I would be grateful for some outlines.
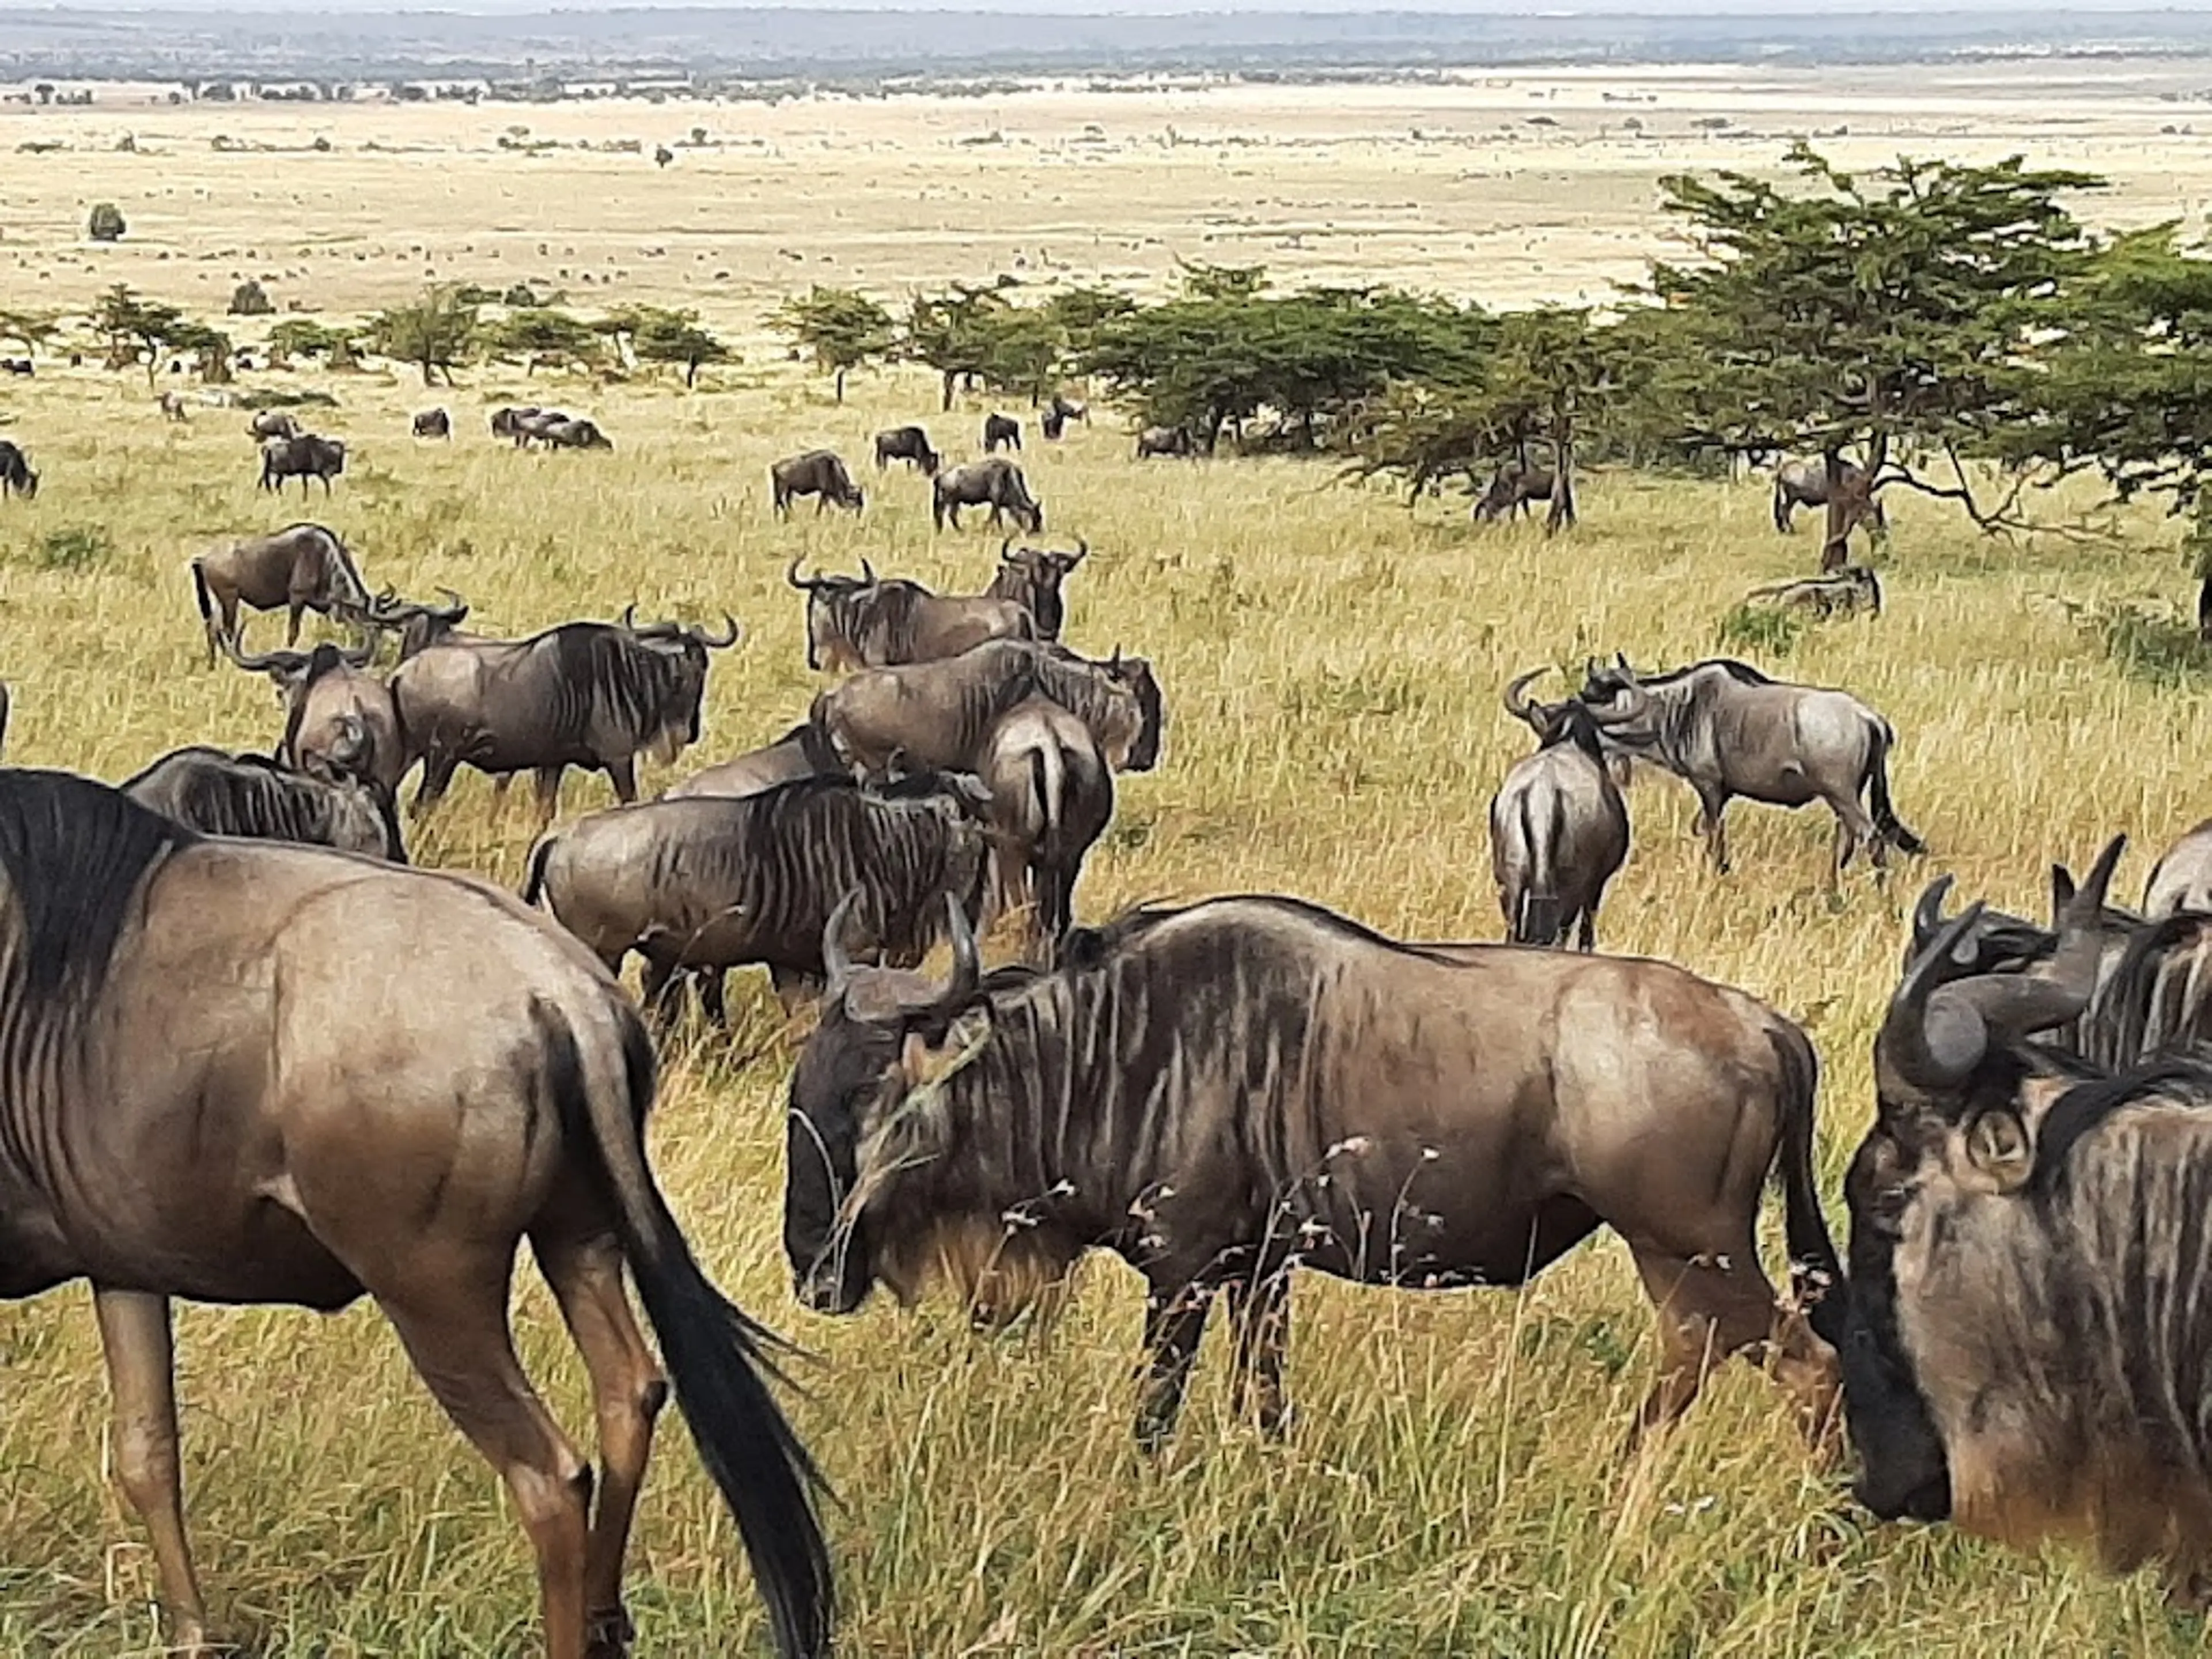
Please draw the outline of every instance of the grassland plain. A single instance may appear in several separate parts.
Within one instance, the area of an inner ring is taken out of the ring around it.
[[[791,1037],[761,987],[742,984],[731,1042],[693,1041],[670,1064],[652,1146],[679,1215],[725,1287],[812,1350],[794,1413],[835,1480],[848,1652],[900,1656],[1893,1656],[2187,1652],[2200,1632],[2166,1616],[2154,1586],[2014,1558],[1947,1534],[1873,1529],[1801,1449],[1778,1393],[1745,1367],[1723,1373],[1675,1437],[1626,1466],[1614,1446],[1650,1375],[1650,1317],[1622,1250],[1600,1241],[1523,1291],[1404,1296],[1302,1283],[1290,1376],[1301,1422],[1279,1447],[1231,1422],[1211,1351],[1177,1446],[1155,1468],[1128,1449],[1139,1297],[1131,1275],[1100,1261],[1070,1317],[1047,1339],[977,1341],[942,1307],[827,1322],[794,1310],[780,1254],[782,1101]],[[1292,890],[1410,937],[1495,937],[1484,806],[1526,735],[1497,704],[1510,673],[1622,648],[1643,663],[1702,655],[1743,586],[1810,567],[1813,539],[1775,537],[1761,488],[1595,476],[1572,538],[1469,529],[1457,509],[1330,483],[1327,469],[1284,460],[1136,465],[1109,417],[1025,460],[1055,532],[1097,550],[1070,586],[1072,642],[1152,654],[1172,700],[1164,766],[1133,781],[1078,897],[1081,913],[1243,888]],[[1896,722],[1898,802],[1935,851],[1892,879],[1826,890],[1826,822],[1738,806],[1732,878],[1703,872],[1681,788],[1646,778],[1631,793],[1637,845],[1602,921],[1607,947],[1663,956],[1765,995],[1811,1029],[1825,1058],[1821,1165],[1830,1194],[1872,1108],[1868,1054],[1918,883],[1937,869],[2008,905],[2039,907],[2048,860],[2083,857],[2115,828],[2155,844],[2212,810],[2205,693],[2124,673],[2061,605],[2177,595],[2185,584],[2167,526],[2146,515],[2115,545],[1990,543],[1937,504],[1900,501],[1885,617],[1820,629],[1770,667],[1860,692]],[[713,671],[702,762],[775,735],[811,695],[788,556],[980,585],[996,537],[932,534],[919,481],[873,477],[868,515],[770,521],[764,471],[772,456],[818,441],[862,455],[867,433],[931,408],[924,378],[864,377],[847,405],[759,351],[696,393],[472,373],[450,393],[372,374],[328,379],[354,459],[331,499],[308,506],[355,544],[373,582],[464,590],[486,629],[514,632],[578,615],[736,612],[750,637]],[[377,1315],[185,1310],[179,1322],[191,1522],[220,1624],[269,1659],[517,1655],[535,1639],[526,1554],[492,1475],[430,1404]],[[0,418],[46,476],[37,501],[0,503],[0,673],[16,691],[9,758],[118,777],[179,741],[266,745],[277,713],[262,681],[205,667],[183,563],[202,544],[300,514],[258,495],[239,414],[161,422],[141,380],[85,370],[0,386]],[[109,1656],[159,1651],[143,1534],[101,1481],[105,1395],[86,1297],[76,1289],[0,1312],[0,1653]],[[744,1652],[760,1632],[735,1536],[671,1417],[644,1505],[630,1583],[644,1653]],[[518,878],[530,822],[472,778],[413,842],[420,861]],[[359,192],[331,213],[404,246],[411,201],[455,225],[477,209],[436,163],[362,164]],[[522,456],[483,435],[488,408],[525,395],[589,410],[617,439],[611,455]],[[574,1431],[588,1422],[580,1370],[529,1271],[517,1290],[525,1359]],[[10,188],[8,240],[48,270],[84,260],[75,208],[21,228]],[[236,201],[175,224],[177,252],[251,245],[244,172]],[[573,173],[526,210],[584,235],[619,204]],[[401,298],[422,270],[390,259],[384,276],[317,301],[339,311]],[[404,416],[435,398],[458,416],[451,446],[410,441]],[[861,220],[819,222],[826,252],[896,223],[888,198]],[[972,448],[981,404],[932,422],[956,453]],[[1188,200],[1131,194],[1106,206],[1172,219]],[[603,784],[570,781],[568,813],[604,804]],[[1458,253],[1454,280],[1485,294],[1481,259]]]

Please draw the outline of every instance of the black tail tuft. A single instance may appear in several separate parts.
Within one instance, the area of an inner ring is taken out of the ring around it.
[[[1565,927],[1560,898],[1553,892],[1523,891],[1512,933],[1511,943],[1550,947],[1560,943]]]
[[[557,837],[549,835],[542,838],[530,855],[526,884],[520,894],[521,900],[526,905],[537,906],[543,890],[544,873],[548,860]]]
[[[1848,1310],[1848,1286],[1820,1203],[1814,1166],[1818,1060],[1808,1038],[1796,1026],[1778,1022],[1768,1032],[1781,1066],[1784,1092],[1780,1105],[1779,1174],[1784,1189],[1785,1231],[1792,1293],[1817,1335],[1836,1347],[1843,1343]]]
[[[1887,760],[1894,737],[1886,724],[1880,727],[1866,781],[1869,787],[1870,811],[1878,830],[1889,843],[1908,854],[1919,855],[1927,851],[1924,842],[1901,822],[1894,808],[1890,793],[1887,775]]]

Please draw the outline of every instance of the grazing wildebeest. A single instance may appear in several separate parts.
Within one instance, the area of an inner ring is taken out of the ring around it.
[[[451,418],[447,410],[440,407],[414,414],[410,422],[411,435],[418,439],[429,438],[450,440],[452,430]]]
[[[894,459],[906,461],[927,475],[933,477],[942,465],[942,457],[933,449],[924,428],[915,424],[878,432],[874,440],[875,465],[880,472]]]
[[[258,412],[251,417],[247,429],[248,435],[259,443],[272,438],[289,439],[301,435],[302,429],[295,416],[285,411],[270,410]]]
[[[662,792],[662,799],[703,797],[738,798],[751,795],[798,779],[818,775],[846,775],[812,739],[811,726],[803,722],[789,730],[775,742],[702,769]]]
[[[1553,471],[1543,469],[1500,468],[1469,511],[1473,523],[1493,522],[1519,515],[1525,515],[1533,503],[1549,503],[1554,493],[1555,479]]]
[[[977,817],[985,792],[972,778],[919,775],[876,790],[844,777],[806,777],[741,798],[697,796],[599,811],[542,840],[532,855],[523,902],[541,902],[614,973],[633,951],[645,960],[643,997],[647,1007],[673,1012],[665,995],[680,970],[694,974],[708,1018],[723,1024],[722,975],[735,966],[765,965],[787,1006],[817,994],[825,973],[821,946],[827,919],[843,896],[857,890],[860,925],[893,966],[916,964],[941,938],[948,893],[971,918],[982,907],[985,841]]]
[[[865,499],[841,458],[830,450],[821,449],[781,459],[771,466],[773,507],[776,514],[787,517],[793,499],[806,495],[816,497],[817,514],[832,504],[858,513],[864,509]]]
[[[1880,1517],[1941,1521],[2022,1547],[2063,1535],[2087,1540],[2112,1571],[2159,1564],[2171,1602],[2201,1612],[2212,1591],[2212,1484],[2201,1357],[2212,1345],[2212,1267],[2200,1241],[2212,1195],[2212,1070],[2200,1048],[2108,1073],[2025,1039],[2078,1018],[2089,1004],[2104,948],[2099,910],[2121,842],[2113,842],[2066,908],[2055,954],[2034,975],[1978,973],[1972,939],[1980,907],[1969,907],[1914,959],[1893,999],[1875,1048],[1879,1115],[1850,1166],[1850,1334],[1844,1346],[1848,1427],[1862,1462],[1856,1495]]]
[[[1047,406],[1046,413],[1063,422],[1073,420],[1088,424],[1090,416],[1087,403],[1083,400],[1069,398],[1063,394],[1056,393]]]
[[[798,1297],[819,1311],[854,1312],[878,1280],[909,1300],[936,1274],[949,1278],[979,1322],[1001,1322],[1059,1291],[1086,1249],[1113,1249],[1146,1279],[1149,1372],[1137,1432],[1149,1447],[1170,1432],[1214,1293],[1229,1291],[1237,1338],[1238,1408],[1256,1371],[1262,1426],[1277,1429],[1290,1268],[1407,1288],[1519,1285],[1603,1224],[1626,1238],[1661,1317],[1662,1374],[1638,1421],[1650,1427],[1679,1416],[1719,1357],[1766,1349],[1815,1429],[1832,1408],[1840,1307],[1781,1308],[1759,1262],[1755,1232],[1760,1188],[1779,1157],[1793,1282],[1808,1298],[1818,1278],[1839,1279],[1813,1178],[1816,1056],[1802,1031],[1760,1002],[1664,963],[1481,945],[1401,945],[1297,899],[1248,896],[1139,913],[1070,936],[1052,973],[1005,968],[982,981],[965,924],[954,925],[955,972],[941,993],[908,975],[852,969],[831,938],[822,1022],[798,1060],[790,1094],[784,1241]]]
[[[395,794],[409,761],[389,685],[367,669],[375,650],[373,636],[350,650],[325,641],[308,653],[286,651],[246,655],[227,636],[223,644],[234,663],[245,670],[268,674],[286,702],[286,726],[274,752],[279,763],[293,769],[349,774],[374,782],[388,794]]]
[[[1138,459],[1163,456],[1188,458],[1196,454],[1197,446],[1192,434],[1185,426],[1151,426],[1142,429],[1136,439],[1134,456]]]
[[[833,672],[930,661],[957,655],[994,639],[1034,639],[1038,631],[1031,612],[1016,601],[992,597],[939,596],[910,580],[879,580],[864,558],[862,576],[799,575],[799,561],[793,559],[787,570],[787,583],[807,594],[807,659],[810,669]]]
[[[1825,462],[1818,460],[1786,460],[1776,468],[1772,495],[1772,517],[1777,532],[1790,533],[1793,528],[1794,512],[1800,507],[1826,508],[1831,497]],[[1876,533],[1886,536],[1889,529],[1879,493],[1869,493],[1866,518]],[[1863,489],[1867,482],[1865,471],[1856,464],[1845,463],[1841,477],[1846,492]]]
[[[483,635],[461,632],[459,625],[470,615],[470,607],[457,592],[442,588],[449,603],[443,606],[397,599],[388,590],[371,602],[369,622],[376,629],[395,631],[398,637],[398,659],[402,663],[439,641],[466,641],[483,639]]]
[[[21,377],[31,377],[35,375],[35,366],[33,361],[27,358],[9,358],[0,361],[0,369],[12,375]]]
[[[15,442],[0,438],[0,500],[15,494],[27,500],[35,498],[39,487],[39,475],[30,468],[26,454]]]
[[[1631,833],[1625,803],[1603,757],[1597,714],[1574,698],[1547,706],[1528,699],[1525,688],[1544,671],[1537,668],[1512,680],[1503,696],[1507,711],[1528,724],[1540,738],[1540,749],[1511,767],[1490,805],[1489,819],[1493,875],[1511,942],[1545,946],[1562,945],[1572,932],[1584,951],[1594,948],[1595,915],[1607,885],[1626,860]]]
[[[1820,617],[1853,614],[1863,610],[1879,616],[1883,605],[1880,580],[1874,570],[1864,565],[1851,565],[1817,577],[1765,585],[1747,591],[1745,603],[1804,610]]]
[[[1862,849],[1881,867],[1890,847],[1917,855],[1925,846],[1897,817],[1889,793],[1887,758],[1896,739],[1888,721],[1862,702],[1840,690],[1784,684],[1732,659],[1709,659],[1663,675],[1638,678],[1622,657],[1614,669],[1592,666],[1580,700],[1610,716],[1600,723],[1607,750],[1657,764],[1690,784],[1701,806],[1699,828],[1716,870],[1728,870],[1723,814],[1735,796],[1796,809],[1817,799],[1826,802],[1838,818],[1832,873],[1838,874]]]
[[[1033,696],[1046,696],[1080,718],[1116,769],[1148,770],[1157,764],[1164,722],[1164,700],[1148,660],[1120,655],[1096,664],[1051,647],[1016,641],[995,641],[939,662],[862,671],[816,696],[809,723],[825,750],[866,775],[881,775],[902,757],[907,766],[945,771],[979,772],[992,726],[1010,709]]]
[[[161,410],[166,419],[173,422],[186,422],[189,419],[188,406],[185,399],[179,392],[164,391],[157,400]]]
[[[353,771],[295,771],[270,757],[194,745],[170,751],[116,787],[138,804],[204,834],[284,841],[323,846],[404,864],[406,857],[391,793]],[[364,741],[356,725],[351,735],[356,742]]]
[[[994,456],[938,473],[933,481],[933,516],[935,527],[959,529],[959,510],[963,507],[989,507],[991,525],[1002,525],[1004,514],[1011,513],[1017,523],[1031,534],[1042,533],[1044,517],[1042,506],[1030,494],[1020,468],[1003,456]]]
[[[310,433],[301,433],[289,438],[269,438],[262,441],[260,488],[280,492],[286,478],[299,477],[304,495],[310,477],[321,481],[329,495],[331,479],[344,471],[345,446],[342,441],[325,438]]]
[[[287,645],[296,644],[304,612],[310,611],[366,626],[370,598],[350,554],[332,531],[304,520],[268,535],[240,541],[196,557],[191,564],[196,599],[207,637],[209,665],[212,666],[221,641],[240,640],[239,606],[266,611],[283,606],[288,610]]]
[[[985,741],[980,775],[989,793],[992,917],[1028,908],[1030,948],[1049,947],[1073,927],[1073,894],[1085,856],[1110,822],[1115,799],[1111,769],[1097,739],[1080,719],[1047,697],[1031,697],[1009,709],[994,726]]]
[[[523,446],[526,437],[526,422],[544,414],[551,413],[556,419],[567,418],[557,411],[546,411],[535,405],[504,406],[493,411],[489,417],[489,428],[492,436],[509,438],[518,448]]]
[[[2181,911],[2212,912],[2212,820],[2207,820],[2193,827],[2161,855],[2148,879],[2142,906],[2146,918],[2154,921]]]
[[[1037,636],[1054,642],[1060,638],[1066,617],[1060,584],[1088,555],[1088,541],[1079,538],[1076,552],[1013,547],[1010,537],[1002,544],[1000,565],[984,596],[1012,600],[1023,605],[1035,620]]]
[[[611,441],[588,418],[540,415],[526,423],[524,434],[526,440],[535,440],[548,448],[612,449]]]
[[[728,617],[724,638],[669,623],[633,627],[627,613],[621,623],[571,622],[522,640],[439,639],[399,665],[390,683],[410,762],[420,757],[424,770],[410,811],[419,816],[438,803],[463,763],[491,775],[534,771],[539,820],[549,823],[556,811],[562,772],[571,765],[604,772],[623,805],[636,799],[635,757],[656,746],[668,763],[697,738],[709,651],[734,645],[739,630]]]
[[[1017,419],[995,412],[987,416],[983,428],[983,447],[987,454],[994,453],[1002,446],[1012,451],[1019,451],[1022,447],[1019,422]]]
[[[534,1550],[548,1659],[621,1650],[623,1556],[665,1385],[636,1327],[622,1280],[634,1277],[702,1458],[736,1515],[784,1655],[811,1659],[828,1651],[832,1578],[810,1495],[813,1468],[761,1379],[763,1333],[706,1279],[656,1185],[642,1143],[655,1066],[635,1011],[586,952],[488,884],[301,848],[201,836],[100,785],[65,774],[0,771],[0,994],[9,1020],[0,1097],[0,1295],[23,1298],[77,1279],[89,1279],[109,1376],[118,1484],[150,1531],[173,1650],[204,1650],[207,1619],[184,1527],[169,1300],[295,1304],[328,1313],[373,1296],[434,1396],[502,1477]],[[509,1276],[526,1236],[584,1357],[602,1444],[598,1482],[520,1369],[508,1328]]]

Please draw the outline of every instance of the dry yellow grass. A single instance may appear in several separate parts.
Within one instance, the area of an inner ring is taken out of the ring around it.
[[[795,1414],[835,1480],[848,1652],[890,1655],[1940,1655],[2182,1652],[2198,1638],[2161,1610],[2155,1587],[1864,1522],[1799,1446],[1780,1395],[1748,1370],[1724,1374],[1672,1440],[1628,1467],[1613,1448],[1650,1375],[1649,1313],[1618,1246],[1589,1246],[1526,1291],[1403,1296],[1302,1282],[1289,1381],[1302,1420],[1281,1447],[1229,1422],[1212,1350],[1176,1449],[1148,1468],[1128,1448],[1139,1298],[1131,1276],[1103,1265],[1049,1342],[978,1341],[945,1310],[821,1321],[792,1307],[779,1245],[784,1039],[765,988],[740,982],[733,1043],[702,1043],[671,1065],[652,1147],[679,1217],[724,1286],[815,1352]],[[1527,738],[1496,702],[1510,672],[1620,647],[1643,663],[1702,654],[1742,587],[1808,566],[1814,543],[1775,537],[1760,488],[1595,477],[1571,538],[1490,532],[1285,461],[1136,466],[1110,420],[1026,458],[1055,532],[1097,550],[1071,586],[1071,641],[1152,653],[1171,699],[1164,764],[1123,788],[1121,812],[1078,895],[1085,916],[1143,897],[1289,889],[1407,935],[1496,936],[1483,821],[1488,793]],[[1901,501],[1884,617],[1827,626],[1771,667],[1859,692],[1896,723],[1898,804],[1936,851],[1883,888],[1864,877],[1827,896],[1826,820],[1738,806],[1731,878],[1703,872],[1686,791],[1655,778],[1632,792],[1636,848],[1601,923],[1606,947],[1661,955],[1761,994],[1810,1026],[1826,1061],[1820,1140],[1827,1191],[1871,1112],[1868,1051],[1918,882],[1938,869],[2010,905],[2039,907],[2045,861],[2084,855],[2116,828],[2157,843],[2206,812],[2207,702],[2124,677],[2050,599],[2179,592],[2181,566],[2154,520],[2113,550],[1994,545],[1935,505]],[[805,706],[800,607],[780,578],[790,554],[973,587],[989,573],[995,538],[931,534],[922,485],[901,474],[877,482],[867,517],[770,521],[763,473],[771,456],[818,440],[859,456],[872,428],[929,409],[925,378],[866,379],[843,409],[781,362],[722,373],[708,389],[559,387],[616,437],[611,456],[520,456],[483,435],[483,410],[532,387],[491,374],[443,394],[461,429],[450,447],[403,435],[422,389],[371,374],[331,380],[356,459],[321,517],[355,544],[373,583],[459,587],[501,631],[618,610],[736,611],[750,638],[713,672],[703,760],[771,737]],[[376,1315],[188,1309],[179,1321],[191,1521],[220,1624],[268,1656],[527,1652],[535,1620],[525,1549],[489,1473],[437,1415]],[[0,403],[46,476],[39,501],[0,504],[0,672],[16,690],[9,758],[118,776],[179,741],[266,744],[277,721],[261,681],[203,667],[183,561],[204,542],[293,517],[259,495],[238,414],[164,425],[138,380],[86,371],[0,386]],[[122,1655],[157,1650],[143,1534],[100,1481],[104,1391],[83,1293],[0,1310],[0,1652]],[[672,1416],[647,1492],[630,1582],[645,1652],[744,1652],[760,1631],[735,1538]],[[440,213],[611,223],[630,189],[495,207],[492,167],[362,159],[359,200],[331,210],[402,246]],[[519,875],[527,808],[495,815],[473,778],[415,843],[422,861]],[[519,1304],[526,1361],[573,1428],[586,1422],[580,1372],[528,1271]],[[789,235],[831,253],[902,222],[888,201],[848,228],[834,198]],[[220,222],[179,220],[175,234],[204,248],[246,234],[234,200]],[[390,281],[328,295],[337,310],[393,298],[420,275],[394,264]],[[932,422],[964,452],[982,408]],[[204,157],[173,177],[229,180],[232,158]],[[568,812],[602,804],[603,784],[570,781]],[[444,208],[411,194],[426,178],[462,191]]]

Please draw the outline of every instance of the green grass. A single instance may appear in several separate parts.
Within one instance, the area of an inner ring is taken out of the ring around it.
[[[1049,1339],[981,1340],[943,1307],[821,1320],[791,1304],[778,1237],[787,1036],[764,984],[739,976],[729,1045],[701,1037],[672,1064],[651,1137],[655,1162],[700,1255],[726,1289],[809,1349],[793,1412],[833,1479],[848,1653],[899,1656],[1881,1656],[2182,1653],[2199,1637],[2163,1612],[2155,1585],[1866,1521],[1798,1442],[1780,1392],[1742,1366],[1723,1375],[1673,1438],[1631,1464],[1614,1449],[1650,1374],[1650,1317],[1621,1248],[1599,1241],[1521,1293],[1393,1294],[1301,1281],[1289,1375],[1299,1424],[1279,1447],[1227,1420],[1220,1355],[1209,1346],[1181,1439],[1157,1468],[1130,1450],[1139,1298],[1133,1274],[1102,1260]],[[1498,936],[1483,822],[1490,790],[1529,739],[1498,702],[1512,673],[1624,649],[1639,666],[1704,656],[1745,587],[1810,568],[1815,544],[1773,536],[1763,487],[1594,476],[1583,488],[1584,525],[1559,541],[1326,483],[1326,468],[1285,460],[1138,466],[1110,422],[1024,458],[1057,538],[1095,549],[1069,586],[1072,643],[1152,654],[1171,702],[1161,769],[1133,779],[1078,896],[1080,914],[1231,889],[1287,889],[1412,937]],[[278,714],[262,678],[204,668],[184,562],[207,541],[311,515],[349,538],[373,586],[461,588],[486,630],[520,631],[574,616],[737,613],[749,638],[714,668],[701,764],[777,735],[812,695],[787,557],[974,590],[992,570],[996,536],[932,534],[921,482],[868,475],[869,514],[770,521],[764,473],[773,456],[823,441],[861,459],[870,432],[933,408],[925,380],[862,382],[847,408],[780,367],[706,393],[541,385],[538,392],[599,418],[619,446],[611,455],[519,455],[484,434],[497,381],[446,392],[352,374],[327,428],[349,441],[349,470],[329,502],[259,495],[242,414],[203,411],[171,428],[131,376],[58,375],[14,393],[15,427],[45,477],[37,501],[0,503],[0,672],[15,692],[9,758],[118,777],[186,740],[267,746]],[[1685,789],[1646,775],[1629,793],[1635,848],[1600,924],[1607,948],[1661,955],[1759,993],[1808,1025],[1823,1054],[1821,1170],[1829,1194],[1871,1112],[1869,1052],[1919,883],[1941,870],[2008,907],[2040,906],[2049,859],[2082,860],[2116,829],[2154,845],[2206,814],[2212,719],[2200,678],[2132,674],[2046,596],[2092,608],[2187,586],[2154,519],[2118,550],[2006,550],[1933,506],[1900,509],[1881,618],[1805,629],[1779,668],[1860,693],[1895,722],[1898,805],[1936,850],[1884,885],[1861,876],[1826,896],[1827,822],[1738,805],[1729,878],[1704,872]],[[536,1609],[525,1545],[494,1478],[433,1407],[377,1315],[191,1309],[179,1320],[191,1526],[219,1626],[271,1659],[531,1652]],[[0,1310],[0,1652],[79,1656],[156,1651],[144,1536],[102,1482],[104,1388],[82,1288]],[[645,1653],[753,1651],[762,1628],[735,1536],[671,1413],[647,1491],[629,1582]],[[473,777],[414,842],[421,860],[517,880],[529,838],[526,789],[502,815]],[[527,1267],[517,1300],[526,1360],[574,1431],[588,1425],[580,1368]],[[455,412],[453,443],[412,443],[405,414],[435,401]],[[928,422],[948,449],[972,444],[981,409]],[[570,780],[568,812],[604,805],[604,784]],[[248,647],[279,642],[282,623],[258,617]],[[101,557],[46,556],[81,534]]]

